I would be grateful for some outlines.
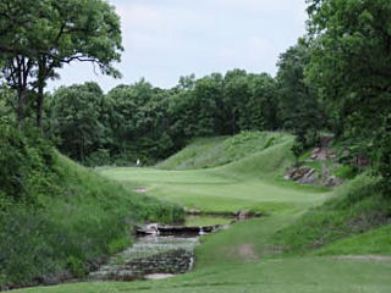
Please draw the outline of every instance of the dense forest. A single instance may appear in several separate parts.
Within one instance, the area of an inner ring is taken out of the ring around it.
[[[37,1],[1,0],[0,5],[0,159],[0,221],[15,224],[7,226],[12,230],[21,226],[9,215],[18,214],[21,221],[28,222],[28,215],[22,210],[40,210],[49,200],[42,200],[44,193],[65,195],[72,191],[71,185],[57,189],[67,171],[58,165],[58,154],[53,148],[88,167],[105,165],[132,166],[139,159],[143,165],[152,165],[170,156],[195,138],[230,135],[250,130],[290,132],[297,137],[292,150],[298,158],[308,148],[318,145],[322,133],[332,134],[345,151],[341,160],[357,169],[367,167],[380,178],[384,194],[390,195],[391,181],[391,2],[387,0],[342,1],[338,0],[307,0],[308,14],[307,33],[280,55],[276,77],[266,73],[250,73],[240,69],[198,77],[193,74],[180,77],[177,85],[169,89],[158,88],[144,79],[131,85],[119,85],[105,94],[98,84],[92,82],[59,88],[53,92],[47,92],[47,81],[57,78],[59,69],[72,62],[92,62],[105,74],[115,77],[122,76],[112,64],[120,60],[122,51],[120,21],[113,7],[103,0],[41,0]],[[63,244],[78,255],[62,263],[53,263],[53,267],[68,265],[77,271],[80,261],[88,260],[87,252],[76,245],[71,238],[69,243],[64,239]],[[48,247],[57,241],[54,224],[34,214],[36,225],[43,225],[51,236]],[[29,281],[33,275],[27,268],[11,282]],[[108,243],[103,243],[93,251],[94,257],[108,250]],[[152,217],[155,205],[131,203],[137,207],[142,206],[151,209],[145,217]],[[8,249],[6,241],[0,240],[0,260],[7,257],[1,253]],[[116,220],[109,218],[105,225],[118,224]],[[122,231],[118,230],[113,237],[120,238]],[[0,281],[8,272],[0,272]],[[165,209],[179,213],[171,206]],[[10,235],[10,231],[3,231],[1,235]],[[9,271],[17,270],[10,264]],[[114,208],[107,202],[107,209]],[[69,237],[78,238],[70,232]]]

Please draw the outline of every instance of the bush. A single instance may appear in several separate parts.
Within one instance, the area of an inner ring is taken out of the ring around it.
[[[104,149],[99,149],[88,156],[85,161],[85,165],[90,167],[101,166],[109,165],[111,164],[111,160],[110,153],[108,150]]]
[[[34,202],[38,199],[34,196],[42,189],[47,192],[48,182],[45,181],[45,178],[50,177],[53,170],[53,150],[50,144],[46,141],[38,134],[33,130],[26,131],[27,136],[20,133],[10,126],[0,124],[0,194],[11,198],[16,201]]]
[[[343,179],[352,179],[358,174],[358,170],[352,166],[348,165],[342,165],[335,171],[335,175],[340,178]]]

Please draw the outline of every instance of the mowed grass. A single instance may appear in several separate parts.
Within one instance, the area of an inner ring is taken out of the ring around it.
[[[309,257],[305,258],[280,258],[268,259],[263,261],[229,266],[225,265],[207,268],[171,279],[159,281],[147,281],[125,283],[105,282],[71,284],[45,288],[36,288],[24,291],[32,293],[50,292],[65,293],[75,292],[92,293],[123,292],[198,292],[202,293],[209,292],[258,292],[291,293],[334,293],[349,292],[388,293],[390,289],[389,273],[391,269],[391,262],[383,261],[351,260],[345,259],[318,257]]]
[[[291,188],[288,186],[279,186],[269,180],[251,179],[240,179],[236,177],[231,177],[216,170],[178,171],[167,171],[152,169],[128,168],[115,168],[102,171],[102,174],[107,177],[121,181],[124,185],[129,184],[129,188],[133,188],[136,181],[138,187],[146,189],[146,194],[183,205],[188,208],[199,209],[206,212],[215,212],[236,211],[246,209],[256,210],[268,212],[278,209],[293,208],[298,207],[301,209],[323,201],[328,195],[321,190],[306,190],[306,188]]]
[[[282,209],[293,208],[305,209],[312,205],[321,203],[327,198],[328,194],[324,189],[293,184],[281,179],[285,170],[293,163],[293,158],[290,154],[290,150],[293,140],[293,136],[276,133],[245,133],[223,141],[227,149],[216,155],[214,149],[209,145],[198,154],[200,158],[208,157],[215,154],[215,160],[207,162],[212,165],[219,165],[223,156],[227,161],[230,156],[236,159],[228,164],[207,169],[185,170],[164,170],[152,168],[106,168],[100,170],[101,174],[109,178],[120,181],[130,188],[134,188],[135,184],[140,188],[146,189],[146,194],[177,203],[189,208],[194,208],[209,212],[234,211],[246,209],[265,211],[273,211]],[[176,169],[184,163],[177,158],[183,158],[186,163],[189,159],[187,155],[193,146],[190,146],[168,160],[172,169]],[[238,146],[238,154],[243,154],[243,150],[247,150],[247,156],[241,156],[233,154],[232,146]],[[259,145],[253,152],[248,151],[249,147],[245,144],[252,146]],[[192,161],[204,162],[196,156],[191,155]],[[221,141],[217,140],[220,146]],[[261,137],[256,139],[257,135]]]
[[[364,234],[337,241],[319,250],[296,254],[283,254],[284,247],[276,244],[275,235],[296,223],[313,207],[321,206],[326,200],[340,196],[332,191],[310,187],[306,187],[286,182],[280,179],[284,171],[293,161],[289,153],[291,138],[287,138],[279,143],[222,166],[208,169],[180,171],[130,168],[107,168],[99,171],[105,176],[122,182],[125,187],[132,189],[145,188],[148,195],[205,211],[235,211],[245,209],[257,210],[265,213],[265,217],[240,222],[218,233],[202,237],[201,244],[196,250],[196,264],[192,272],[169,279],[158,281],[77,283],[47,288],[33,288],[24,292],[177,292],[317,292],[391,292],[391,262],[389,258],[381,256],[389,251],[387,247],[389,228],[381,228],[369,234]],[[371,240],[372,236],[383,242],[380,248]],[[382,257],[374,259],[366,255],[374,251]],[[360,240],[369,245],[371,249],[364,249],[360,244]],[[339,257],[348,254],[355,254],[361,257]],[[352,248],[343,250],[344,246]],[[175,163],[171,167],[175,169]],[[196,157],[191,160],[197,161]]]

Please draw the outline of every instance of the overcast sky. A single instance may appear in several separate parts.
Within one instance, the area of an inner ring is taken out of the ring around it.
[[[234,68],[240,68],[254,73],[267,72],[274,75],[279,54],[295,43],[298,38],[305,33],[305,0],[137,0],[110,0],[121,17],[124,51],[122,57],[122,61],[117,67],[124,76],[118,80],[95,74],[91,64],[75,64],[66,67],[60,71],[61,78],[49,84],[51,90],[56,87],[89,81],[97,81],[106,92],[118,84],[130,84],[143,77],[157,86],[168,88],[176,84],[180,76],[195,73],[197,77],[216,72],[222,73]]]

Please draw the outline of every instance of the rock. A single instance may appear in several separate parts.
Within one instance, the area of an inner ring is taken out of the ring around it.
[[[318,176],[315,169],[310,169],[305,173],[304,173],[302,177],[298,180],[299,183],[304,184],[312,184],[316,182],[318,178]]]
[[[245,220],[250,218],[251,216],[251,212],[249,211],[239,211],[237,215],[238,220]]]
[[[318,147],[314,149],[311,153],[310,159],[313,160],[317,160],[318,158],[318,156],[321,151],[322,150]]]
[[[302,184],[311,184],[315,183],[318,179],[318,175],[315,169],[309,167],[303,166],[302,167],[298,167],[290,169],[287,173],[284,178],[288,180],[292,180]]]
[[[141,235],[155,235],[159,234],[159,224],[155,223],[151,223],[143,227],[136,227],[136,234]]]
[[[158,280],[170,278],[176,275],[172,274],[165,274],[159,273],[161,274],[152,274],[146,275],[145,274],[144,279],[149,280]]]
[[[242,221],[240,220],[245,220],[253,218],[257,218],[262,216],[262,213],[260,212],[255,212],[247,210],[244,210],[240,211],[236,211],[238,212],[234,213],[234,216],[237,220]],[[220,226],[219,229],[224,228]]]
[[[324,185],[327,187],[334,187],[339,185],[342,184],[343,180],[340,179],[335,176],[331,176],[327,178],[324,181]]]

